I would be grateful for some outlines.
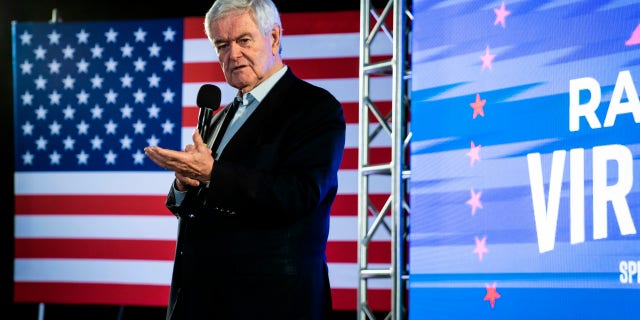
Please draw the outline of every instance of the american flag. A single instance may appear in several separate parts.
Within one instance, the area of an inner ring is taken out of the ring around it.
[[[222,88],[222,103],[230,102],[235,92],[224,80],[215,52],[204,34],[202,17],[188,17],[183,19],[67,23],[37,23],[21,22],[13,24],[15,136],[15,229],[14,301],[25,302],[165,306],[167,302],[177,228],[177,221],[163,205],[174,174],[160,169],[144,157],[143,148],[151,144],[179,150],[189,143],[197,121],[196,95],[201,84],[212,83]],[[285,63],[299,76],[330,91],[342,102],[348,124],[346,146],[339,176],[339,194],[332,209],[330,240],[327,252],[335,309],[354,310],[357,306],[358,265],[357,260],[357,196],[359,11],[325,13],[287,13],[282,15],[284,29],[283,46]],[[387,267],[390,260],[390,238],[384,234],[376,236],[370,247],[369,263]],[[375,310],[390,310],[390,283],[380,281],[370,283],[369,301]],[[374,99],[384,108],[390,108],[391,79],[374,79]],[[389,140],[381,137],[372,142],[371,162],[388,161]],[[374,202],[383,202],[389,193],[389,182],[382,179],[369,189]],[[377,38],[373,47],[377,56],[391,56],[392,44]]]

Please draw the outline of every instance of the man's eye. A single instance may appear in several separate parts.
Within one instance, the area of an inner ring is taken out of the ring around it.
[[[238,40],[238,43],[241,45],[245,45],[249,43],[250,41],[250,39],[248,38],[242,38]]]

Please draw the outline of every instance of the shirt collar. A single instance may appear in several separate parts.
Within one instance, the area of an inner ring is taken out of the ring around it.
[[[289,68],[285,65],[284,67],[277,71],[271,76],[249,92],[243,95],[243,105],[247,105],[251,102],[248,96],[249,94],[260,103],[264,98],[275,85],[282,77]]]

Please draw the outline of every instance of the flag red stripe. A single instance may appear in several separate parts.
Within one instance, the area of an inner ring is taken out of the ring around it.
[[[200,17],[186,17],[184,20],[184,40],[193,39],[202,39],[202,38],[206,39],[206,34],[204,30],[204,16]]]
[[[391,151],[390,147],[373,147],[369,149],[369,164],[373,165],[376,164],[390,163],[391,159]],[[358,148],[345,148],[343,152],[343,157],[340,169],[358,169]]]
[[[124,305],[153,306],[167,306],[169,294],[169,286],[157,285],[131,285],[83,283],[48,283],[36,282],[32,283],[22,282],[14,282],[14,302],[40,302],[68,304],[101,304]]]
[[[139,285],[79,283],[37,283],[17,282],[14,285],[14,302],[41,302],[67,304],[93,304],[150,306],[167,307],[170,286],[152,285]],[[357,289],[333,288],[332,291],[333,309],[338,310],[355,310],[357,306]],[[391,292],[387,289],[369,289],[367,302],[374,311],[390,311]]]
[[[120,259],[143,260],[164,260],[169,261],[173,260],[176,242],[171,240],[121,240],[99,239],[49,239],[45,238],[31,239],[23,239],[19,238],[15,240],[15,258],[53,258],[86,259]]]
[[[337,263],[358,263],[358,253],[357,251],[359,242],[355,241],[328,241],[326,253],[328,262]],[[373,241],[369,243],[368,256],[368,262],[373,263],[390,263],[391,259],[391,243],[388,241]]]
[[[172,240],[125,240],[103,239],[52,239],[48,238],[28,239],[17,238],[15,242],[15,258],[86,259],[149,260],[173,261],[176,242]],[[357,263],[357,241],[329,241],[326,252],[328,260],[333,263]],[[390,241],[372,241],[369,246],[369,263],[390,263]]]
[[[281,21],[284,27],[283,33],[285,36],[290,35],[323,34],[344,33],[359,33],[360,26],[358,22],[360,19],[360,15],[359,11],[335,11],[331,12],[293,13],[281,13]],[[184,27],[184,39],[190,39],[207,38],[204,29],[204,16],[200,17],[189,17],[185,18]]]
[[[171,214],[165,206],[166,196],[150,196],[138,195],[134,196],[120,195],[116,196],[108,195],[15,195],[15,215],[31,215],[35,214],[42,215],[52,214],[57,215],[61,214],[80,215],[147,215],[162,216],[166,214]],[[357,194],[338,194],[332,208],[331,216],[357,216]],[[389,196],[385,194],[369,194],[370,201],[380,209]],[[102,205],[95,206],[96,202]]]
[[[345,120],[347,124],[359,124],[359,102],[342,102],[343,109]],[[191,106],[184,106],[182,110],[182,127],[191,127],[196,128],[199,110],[197,106],[193,105]],[[391,111],[391,101],[381,101],[379,102],[375,102],[375,106],[380,114],[385,118]],[[369,116],[372,122],[375,123],[375,116],[370,111]]]
[[[357,310],[358,300],[359,302],[357,289],[346,289],[340,288],[340,289],[331,289],[333,308],[336,310]],[[369,289],[367,292],[367,302],[373,311],[387,311],[391,310],[391,291],[386,289]]]
[[[165,205],[166,197],[165,195],[94,195],[15,195],[15,214],[60,214],[83,215],[158,215],[171,214]]]
[[[306,80],[321,79],[331,79],[358,78],[358,57],[337,57],[335,58],[297,59],[286,59],[285,64],[292,68],[296,75]],[[195,62],[191,63],[185,63],[183,69],[183,81],[187,83],[214,82],[222,82],[226,81],[224,75],[218,62]]]
[[[332,206],[331,216],[357,216],[358,208],[357,209],[358,201],[358,194],[338,194]],[[369,194],[369,202],[377,208],[382,208],[382,207],[389,197],[389,194]]]
[[[343,110],[346,122],[350,124],[355,124],[359,123],[359,115],[360,111],[358,102],[342,102]],[[390,114],[392,106],[392,101],[376,101],[375,106],[379,113],[384,117]],[[375,118],[373,113],[369,112],[369,116],[372,123],[375,123]]]

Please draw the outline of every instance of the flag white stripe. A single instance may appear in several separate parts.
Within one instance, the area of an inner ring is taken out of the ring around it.
[[[314,59],[352,57],[359,57],[360,43],[359,33],[322,34],[302,35],[286,35],[286,31],[282,38],[282,46],[283,50],[282,54],[284,59]],[[184,63],[209,62],[218,62],[218,57],[212,45],[207,38],[200,38],[198,39],[188,39],[184,41]],[[391,41],[383,37],[376,37],[370,47],[372,55],[391,55],[393,48]]]
[[[170,285],[171,273],[173,261],[112,260],[106,259],[23,259],[19,258],[14,261],[14,281],[19,282],[57,282],[80,283],[125,284],[156,285]],[[333,289],[346,288],[356,288],[358,284],[358,265],[354,263],[329,263],[329,273],[331,285]],[[368,287],[375,289],[390,289],[390,283],[387,279],[383,281],[372,281]],[[370,264],[369,268],[389,268],[384,264]]]
[[[360,128],[358,124],[352,124],[347,124],[346,128],[345,137],[345,148],[352,148],[357,149],[358,147],[359,132]],[[369,142],[370,147],[391,147],[391,137],[386,131],[382,131]],[[182,130],[182,138],[181,145],[183,149],[189,144],[193,144],[192,135],[196,128],[197,127],[184,127]],[[378,126],[378,124],[369,124],[369,132],[373,132]]]
[[[175,240],[177,235],[177,219],[167,211],[166,216],[103,215],[16,215],[15,220],[15,239],[35,239],[42,238],[65,239],[98,239],[121,240]],[[357,218],[355,212],[353,216],[333,216],[330,220],[330,228],[329,241],[357,241]],[[385,231],[376,233],[372,240],[381,241],[390,241],[390,235]],[[387,218],[386,222],[389,226],[391,221]],[[371,216],[370,223],[375,219]]]
[[[129,196],[136,195],[166,195],[174,178],[174,172],[165,172],[15,172],[15,195],[125,195]],[[358,194],[357,169],[343,169],[338,171],[339,194]],[[389,193],[390,177],[382,176],[375,176],[371,178],[369,193]]]
[[[332,93],[336,99],[343,103],[355,103],[359,102],[359,78],[329,78],[327,79],[305,79],[310,83],[325,89]],[[374,78],[370,80],[371,93],[370,96],[373,101],[388,101],[392,95],[392,80],[389,76],[388,77]],[[183,94],[182,95],[182,106],[195,106],[196,104],[198,91],[205,82],[189,82],[182,85]],[[225,82],[211,82],[222,90],[221,104],[231,103],[236,94],[236,90],[231,87]]]

